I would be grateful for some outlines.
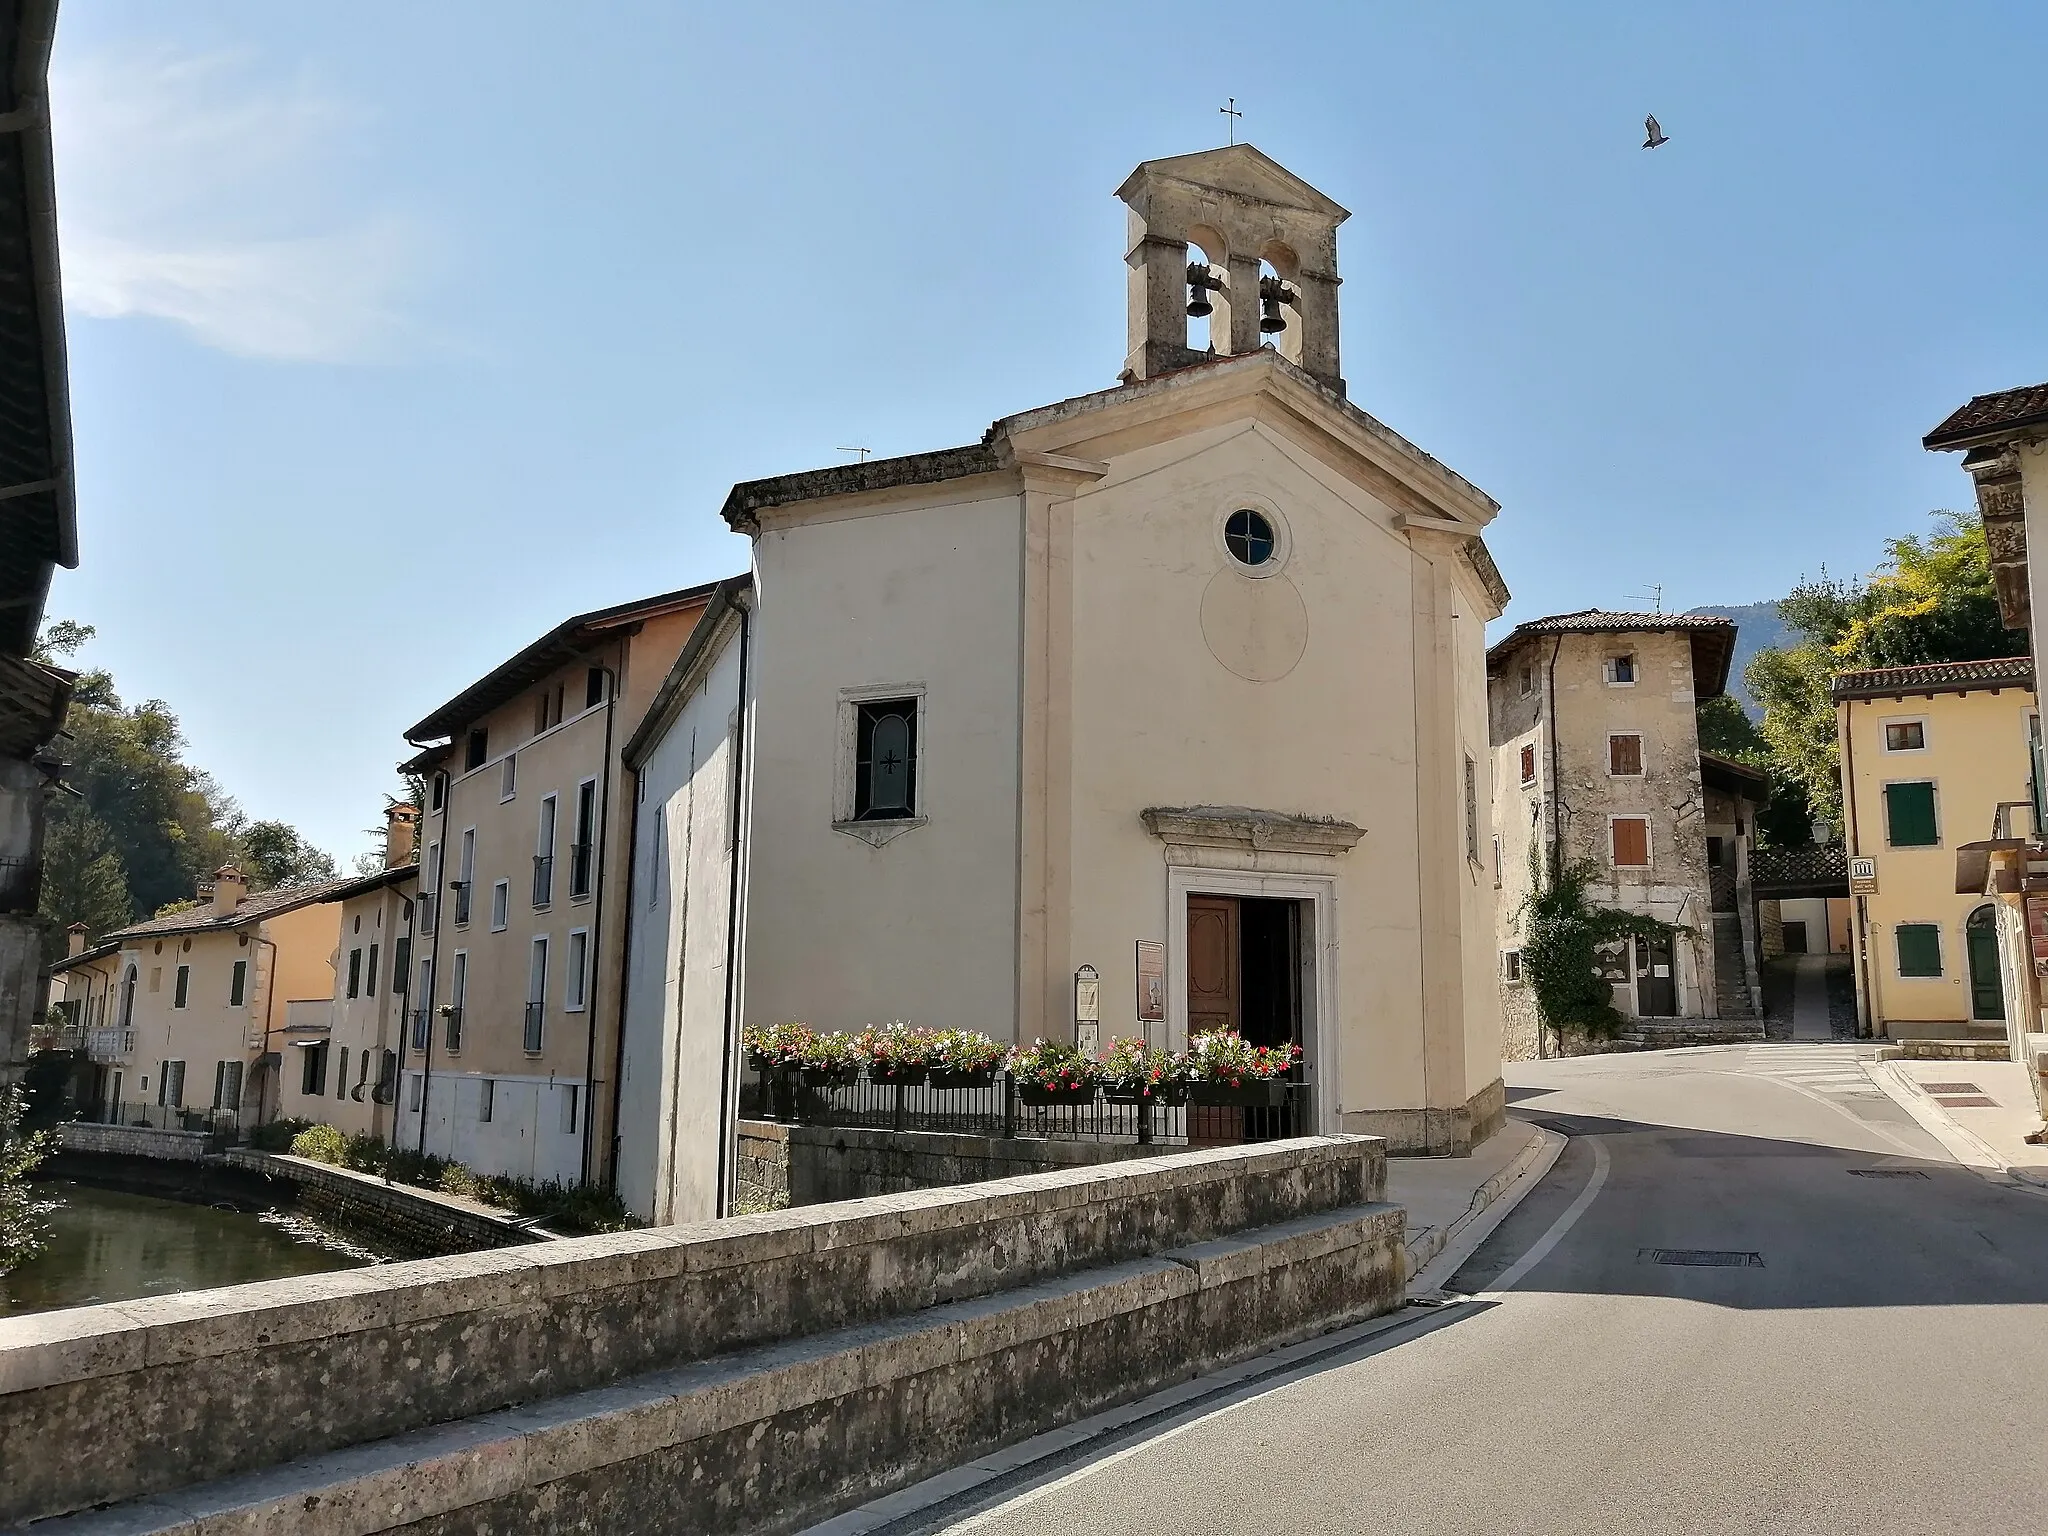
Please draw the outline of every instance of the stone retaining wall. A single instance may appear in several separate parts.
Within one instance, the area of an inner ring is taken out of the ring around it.
[[[135,1126],[72,1121],[56,1127],[59,1146],[68,1151],[105,1155],[129,1156],[181,1162],[197,1162],[206,1156],[215,1138],[210,1133],[157,1129]]]
[[[1383,1144],[1372,1138],[1328,1137],[1204,1151],[692,1225],[584,1238],[0,1320],[0,1524],[159,1493],[522,1404],[557,1399],[732,1352],[1013,1292],[1078,1274],[1383,1200],[1386,1172]],[[1385,1263],[1399,1300],[1399,1214],[1392,1215],[1391,1260],[1372,1258],[1362,1278],[1318,1280],[1314,1266],[1294,1272],[1304,1287],[1335,1286],[1331,1306],[1389,1305]],[[1237,1296],[1255,1330],[1265,1261],[1254,1243]],[[788,1431],[798,1442],[829,1417],[818,1408],[833,1377],[828,1370],[810,1409],[793,1409]],[[1191,1311],[1170,1336],[1186,1362],[1207,1351]],[[1302,1242],[1357,1256],[1364,1235],[1303,1237]],[[942,1328],[926,1346],[936,1367],[958,1343],[958,1329]],[[867,1394],[873,1432],[894,1432],[886,1401]],[[1003,1396],[1016,1385],[992,1374],[972,1383],[982,1393]],[[1057,1391],[1061,1351],[1047,1348],[1038,1361]],[[1080,1303],[1068,1323],[1083,1334],[1096,1314]],[[1248,1333],[1239,1348],[1268,1347]]]
[[[1161,1148],[1122,1142],[1010,1138],[743,1121],[739,1125],[738,1175],[742,1201],[769,1207],[780,1192],[793,1207],[921,1189],[943,1188],[1067,1168],[1089,1167],[1160,1155]]]
[[[454,1199],[401,1184],[389,1184],[378,1177],[298,1157],[236,1149],[222,1155],[225,1164],[290,1185],[293,1204],[325,1224],[370,1241],[376,1251],[402,1258],[436,1257],[527,1244],[548,1237],[516,1226],[509,1219]]]

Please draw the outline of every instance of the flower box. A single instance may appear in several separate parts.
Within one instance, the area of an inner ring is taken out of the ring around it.
[[[860,1074],[859,1067],[819,1067],[807,1066],[802,1069],[802,1075],[805,1085],[814,1090],[829,1090],[850,1087],[858,1082]]]
[[[929,1075],[929,1069],[923,1065],[914,1066],[908,1065],[890,1066],[878,1061],[868,1063],[865,1072],[872,1083],[885,1086],[919,1087],[924,1085]]]
[[[1084,1106],[1092,1104],[1097,1090],[1093,1084],[1071,1087],[1031,1084],[1020,1084],[1017,1089],[1018,1101],[1026,1106],[1039,1107],[1068,1105],[1073,1106]]]
[[[928,1084],[934,1090],[986,1089],[993,1087],[996,1079],[996,1069],[992,1066],[981,1070],[951,1070],[936,1068],[929,1073]]]
[[[1157,1107],[1177,1107],[1187,1102],[1190,1084],[1182,1083],[1161,1083],[1153,1085],[1149,1096],[1140,1090],[1121,1086],[1105,1086],[1104,1097],[1109,1104],[1129,1106],[1141,1106],[1148,1102]]]
[[[1189,1101],[1197,1105],[1275,1108],[1286,1105],[1291,1084],[1283,1080],[1253,1080],[1235,1084],[1220,1082],[1196,1082],[1189,1085]]]

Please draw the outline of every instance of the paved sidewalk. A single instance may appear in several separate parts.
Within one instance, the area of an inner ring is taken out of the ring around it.
[[[1409,1276],[1417,1274],[1517,1181],[1539,1158],[1548,1144],[1547,1132],[1511,1117],[1505,1127],[1465,1158],[1394,1157],[1388,1159],[1388,1201],[1405,1207]]]
[[[1818,954],[1807,954],[1798,957],[1795,973],[1793,1005],[1793,1039],[1801,1041],[1831,1041],[1833,1037],[1827,986],[1829,957]]]
[[[2029,1145],[2023,1137],[2043,1127],[2025,1067],[2008,1061],[1934,1061],[1900,1060],[1865,1064],[1872,1077],[1959,1161],[1982,1172],[2048,1188],[2048,1146]]]

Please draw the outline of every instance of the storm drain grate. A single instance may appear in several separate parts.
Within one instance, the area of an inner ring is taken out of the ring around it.
[[[1909,1178],[1926,1180],[1929,1176],[1924,1170],[1896,1168],[1874,1168],[1870,1169],[1851,1169],[1846,1171],[1853,1176],[1872,1178]]]
[[[1957,1083],[1925,1083],[1920,1085],[1923,1092],[1931,1096],[1947,1094],[1978,1095],[1984,1091],[1975,1083],[1959,1082]]]
[[[1998,1107],[1997,1101],[1987,1096],[1945,1095],[1936,1098],[1935,1102],[1943,1108],[1960,1108]]]
[[[1761,1255],[1753,1251],[1646,1248],[1639,1250],[1639,1260],[1646,1260],[1660,1265],[1688,1267],[1765,1267]]]

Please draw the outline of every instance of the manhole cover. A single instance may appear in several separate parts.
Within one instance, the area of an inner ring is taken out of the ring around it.
[[[1930,1095],[1955,1094],[1977,1095],[1984,1091],[1974,1083],[1960,1082],[1962,1083],[1927,1083],[1921,1084],[1922,1091]]]
[[[1760,1253],[1746,1251],[1646,1248],[1639,1250],[1639,1258],[1661,1265],[1687,1267],[1764,1267]]]
[[[1926,1179],[1930,1176],[1922,1170],[1897,1168],[1875,1168],[1871,1169],[1851,1169],[1846,1171],[1853,1176],[1872,1178],[1901,1178]]]
[[[1950,1096],[1946,1095],[1936,1097],[1937,1104],[1945,1108],[1967,1107],[1971,1108],[1982,1107],[1997,1107],[1997,1101],[1987,1096],[1979,1095]]]

